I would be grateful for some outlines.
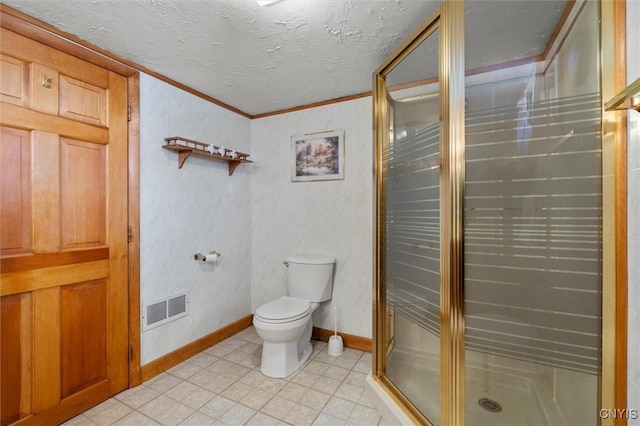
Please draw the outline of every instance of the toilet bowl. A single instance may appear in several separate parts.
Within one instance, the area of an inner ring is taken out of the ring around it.
[[[269,377],[280,378],[289,376],[308,360],[312,352],[311,340],[312,326],[312,313],[319,304],[312,304],[306,300],[284,296],[259,307],[253,318],[253,323],[257,333],[263,340],[263,348],[261,364],[261,372]]]
[[[260,306],[256,311],[253,318],[253,324],[257,333],[263,340],[261,371],[264,375],[275,378],[287,377],[299,369],[309,358],[313,350],[311,343],[312,326],[312,314],[322,301],[329,300],[331,293],[334,258],[320,257],[289,257],[285,263],[288,268],[287,273],[287,285],[289,292],[289,296],[284,296]]]

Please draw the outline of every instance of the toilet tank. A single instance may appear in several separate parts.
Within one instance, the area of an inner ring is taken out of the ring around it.
[[[287,270],[287,287],[289,296],[305,299],[311,302],[321,302],[331,299],[333,276],[333,269],[335,262],[335,258],[327,256],[314,256],[306,255],[304,256],[290,256],[286,258]]]

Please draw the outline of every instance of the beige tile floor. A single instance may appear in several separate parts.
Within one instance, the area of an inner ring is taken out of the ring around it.
[[[347,348],[342,356],[335,357],[328,355],[325,342],[312,341],[314,350],[309,361],[296,373],[284,379],[268,378],[260,373],[261,340],[251,326],[137,387],[127,390],[65,423],[65,425],[294,425],[387,425],[364,395],[365,379],[371,367],[371,354]]]

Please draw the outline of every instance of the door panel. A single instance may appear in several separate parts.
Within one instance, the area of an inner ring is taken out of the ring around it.
[[[106,146],[92,143],[62,138],[60,144],[60,162],[61,166],[60,187],[60,205],[62,226],[61,247],[64,250],[68,249],[103,246],[106,244],[106,225],[104,212],[106,208]]]
[[[31,369],[31,343],[29,337],[23,330],[30,328],[32,307],[30,294],[7,296],[0,300],[0,345],[4,348],[10,347],[14,349],[3,355],[1,361],[0,391],[2,395],[1,414],[2,424],[10,423],[20,418],[20,413],[29,411],[31,400],[31,377],[29,373]]]
[[[2,136],[3,144],[0,153],[0,198],[7,201],[0,210],[0,251],[1,255],[20,254],[28,254],[31,250],[31,169],[30,164],[31,156],[29,132],[24,130],[7,128],[2,128]],[[17,186],[15,182],[21,182]]]
[[[19,59],[6,55],[0,53],[0,84],[2,88],[0,92],[0,101],[23,106],[29,105],[29,90],[30,76],[28,63]]]
[[[0,175],[1,179],[0,235],[2,342],[1,354],[2,394],[2,425],[38,422],[49,424],[60,423],[126,388],[128,380],[127,183],[127,79],[2,28],[0,36],[2,75],[0,82],[1,108]]]
[[[108,98],[106,89],[66,76],[60,76],[60,105],[59,110],[61,116],[72,118],[76,120],[98,125],[107,125]]]
[[[61,289],[61,310],[62,352],[61,356],[62,388],[62,398],[66,397],[107,378],[107,360],[103,355],[106,351],[107,338],[106,333],[106,280],[99,280],[91,282],[66,286]],[[80,366],[77,362],[78,358],[84,361]]]
[[[2,418],[3,424],[6,419],[14,417],[20,413],[20,393],[14,391],[21,388],[21,374],[22,372],[20,368],[10,368],[13,366],[20,365],[22,357],[22,352],[20,335],[21,329],[21,296],[19,295],[4,297],[1,302],[1,335],[0,344],[4,347],[12,347],[15,349],[2,357],[2,373],[1,389],[3,397],[2,400]]]

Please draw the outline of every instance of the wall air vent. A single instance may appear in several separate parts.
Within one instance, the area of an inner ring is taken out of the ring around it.
[[[184,293],[149,304],[143,307],[143,331],[151,329],[185,316],[188,314],[188,293]]]
[[[166,300],[146,306],[146,324],[149,326],[155,324],[159,322],[167,319],[167,301]]]

